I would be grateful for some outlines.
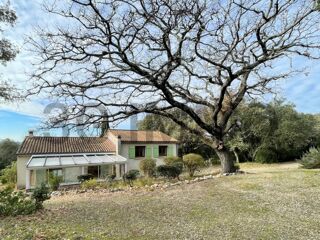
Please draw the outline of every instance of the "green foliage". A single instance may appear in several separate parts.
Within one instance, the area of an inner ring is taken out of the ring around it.
[[[191,177],[193,177],[195,171],[197,170],[205,164],[204,160],[202,156],[198,154],[191,153],[183,156],[183,161],[184,165],[188,170],[190,178]]]
[[[154,184],[155,182],[153,178],[140,178],[136,179],[133,183],[133,185],[139,187],[150,186]]]
[[[174,157],[166,157],[164,160],[165,164],[167,165],[171,165],[177,163],[183,163],[182,158],[173,156]]]
[[[95,177],[91,174],[83,174],[85,175],[81,175],[77,177],[78,181],[81,183],[85,181],[87,181],[94,178]]]
[[[93,189],[93,190],[98,188],[100,187],[100,183],[95,179],[88,179],[90,180],[86,180],[81,183],[81,188],[84,189]]]
[[[36,209],[42,209],[43,207],[43,202],[49,199],[50,199],[50,194],[51,194],[49,189],[44,182],[40,186],[35,188],[32,193],[32,199],[36,200],[35,201]]]
[[[269,148],[265,148],[263,147],[258,150],[255,156],[255,162],[264,163],[274,163],[278,162],[278,158],[276,153],[273,149]]]
[[[175,138],[180,141],[179,148],[179,152],[183,155],[192,152],[200,154],[206,158],[211,158],[209,157],[215,156],[215,152],[211,147],[204,144],[200,139],[200,137],[190,133],[186,129],[182,128],[170,119],[162,116],[152,114],[148,114],[143,120],[139,122],[138,126],[139,130],[157,130]],[[174,109],[169,112],[177,118],[177,119],[181,119],[183,122],[192,124],[193,122],[187,114],[178,109]],[[201,113],[206,117],[207,113]]]
[[[17,180],[17,166],[16,162],[14,162],[9,166],[8,166],[4,169],[0,171],[0,181],[2,184],[6,184],[15,185]]]
[[[282,100],[275,100],[267,104],[257,102],[243,103],[239,108],[233,117],[233,121],[238,120],[241,122],[241,126],[227,138],[227,144],[230,149],[239,155],[240,160],[265,162],[284,161],[292,160],[298,158],[312,145],[320,144],[320,119],[318,116],[299,113],[295,110],[293,105],[287,104]],[[271,156],[264,156],[269,154]]]
[[[5,139],[0,142],[0,170],[1,170],[8,166],[14,161],[16,160],[16,153],[19,147],[19,144],[9,139]]]
[[[140,174],[141,173],[137,170],[129,170],[128,172],[123,175],[123,180],[124,182],[130,184],[128,185],[132,186],[133,181],[137,179],[137,178]]]
[[[313,169],[320,168],[320,153],[318,149],[313,147],[314,148],[310,148],[308,152],[304,154],[299,162],[302,166],[302,168],[309,169]]]
[[[35,202],[29,197],[24,193],[20,191],[12,191],[14,190],[10,188],[6,188],[2,190],[0,190],[0,216],[10,216],[25,215],[34,213],[37,210]]]
[[[49,176],[49,184],[52,190],[54,191],[58,190],[60,183],[63,182],[63,177],[61,176],[57,176],[51,173]]]
[[[159,175],[164,177],[171,178],[179,178],[179,176],[182,172],[183,168],[183,164],[181,162],[177,162],[169,165],[163,165],[157,166],[156,170]]]
[[[156,164],[156,160],[150,158],[146,158],[146,159],[141,160],[139,164],[140,169],[144,174],[145,175],[149,177],[153,176],[155,170]]]

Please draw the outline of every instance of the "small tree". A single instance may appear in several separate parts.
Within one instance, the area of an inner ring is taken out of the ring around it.
[[[202,166],[204,166],[204,162],[205,164],[203,157],[201,155],[197,154],[189,153],[191,154],[184,155],[183,158],[183,162],[185,166],[188,170],[190,178],[191,177],[193,177],[195,171],[199,169]]]
[[[141,173],[137,170],[129,170],[128,172],[123,175],[123,181],[127,183],[129,183],[129,184],[132,188],[132,185],[133,181],[137,179],[137,178],[140,174]]]
[[[49,176],[49,184],[52,190],[54,191],[58,190],[60,183],[63,181],[63,177],[61,176],[57,176],[51,173]]]
[[[302,166],[302,168],[311,169],[320,168],[320,153],[318,149],[316,148],[310,148],[310,150],[306,153],[303,156],[299,162]]]
[[[42,209],[43,207],[43,202],[49,199],[50,199],[50,191],[48,187],[47,187],[45,183],[42,183],[41,185],[33,190],[32,197],[35,201],[36,207],[36,209]]]
[[[149,158],[145,159],[141,160],[141,161],[139,165],[140,169],[144,174],[145,175],[149,177],[153,176],[154,172],[155,172],[156,162],[154,159],[150,159]]]

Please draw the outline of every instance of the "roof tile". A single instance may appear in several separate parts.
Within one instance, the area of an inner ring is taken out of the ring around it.
[[[42,137],[35,136],[31,137],[26,137],[19,149],[17,153],[18,155],[41,154],[49,154],[60,153],[58,154],[67,153],[94,153],[111,152],[115,152],[115,145],[111,141],[106,138],[92,137]]]
[[[112,129],[110,130],[109,130],[112,134],[116,136],[120,136],[122,142],[161,142],[174,143],[178,143],[178,140],[163,133],[159,131],[154,131],[134,130],[120,130]]]

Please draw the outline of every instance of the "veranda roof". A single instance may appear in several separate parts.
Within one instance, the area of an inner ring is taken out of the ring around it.
[[[126,163],[127,159],[121,156],[112,154],[74,154],[70,155],[33,155],[28,162],[26,167],[29,169],[53,168],[71,167],[80,166],[101,165],[121,163]]]

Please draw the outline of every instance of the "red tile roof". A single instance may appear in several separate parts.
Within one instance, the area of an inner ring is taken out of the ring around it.
[[[22,144],[17,153],[19,155],[44,154],[53,154],[57,153],[61,154],[68,153],[94,153],[111,152],[115,152],[115,145],[111,141],[106,138],[92,137],[43,137],[34,136],[30,137],[26,137]]]
[[[142,142],[140,143],[149,142],[155,142],[162,143],[160,142],[171,143],[178,143],[178,140],[163,133],[159,131],[154,131],[134,130],[120,130],[112,129],[110,130],[109,130],[112,134],[118,137],[119,136],[121,137],[121,141],[124,142],[133,142],[131,143],[138,142]]]

